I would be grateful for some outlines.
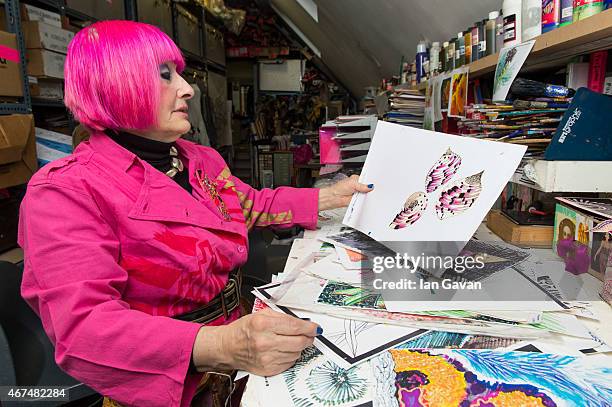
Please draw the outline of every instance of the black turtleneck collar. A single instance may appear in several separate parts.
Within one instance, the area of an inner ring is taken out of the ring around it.
[[[171,147],[176,147],[176,142],[162,142],[126,132],[106,130],[105,133],[118,144],[134,154],[164,174],[172,168],[170,152]],[[176,174],[172,179],[176,181],[179,185],[191,193],[191,186],[188,180],[188,172],[186,168],[184,170]],[[179,156],[185,165],[184,159]]]

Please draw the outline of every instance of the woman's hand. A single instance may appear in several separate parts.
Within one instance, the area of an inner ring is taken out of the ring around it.
[[[338,208],[348,206],[355,192],[360,192],[365,193],[370,192],[373,188],[373,184],[366,185],[358,182],[358,175],[352,175],[352,176],[338,182],[331,186],[319,189],[319,211],[324,210]]]
[[[269,309],[265,309],[254,314],[247,315],[225,326],[211,327],[203,326],[197,336],[193,352],[194,364],[199,371],[209,371],[241,369],[260,376],[270,376],[278,374],[290,368],[300,356],[302,350],[312,344],[315,336],[322,333],[321,328],[316,324],[273,311]]]

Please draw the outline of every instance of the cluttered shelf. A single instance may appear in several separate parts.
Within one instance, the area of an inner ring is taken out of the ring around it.
[[[543,34],[535,38],[535,44],[523,67],[526,70],[531,70],[563,65],[573,57],[612,47],[612,10],[607,10],[591,17]],[[499,57],[499,52],[475,61],[467,65],[471,79],[479,77],[495,70]],[[422,91],[426,89],[428,82],[424,81],[412,88]]]

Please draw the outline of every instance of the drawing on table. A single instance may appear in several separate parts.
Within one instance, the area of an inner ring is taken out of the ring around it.
[[[303,351],[301,356],[297,361],[294,366],[282,374],[294,405],[298,407],[317,406],[351,406],[369,402],[369,390],[371,382],[367,364],[362,364],[346,369],[340,367],[328,359],[315,347],[311,346]]]
[[[374,327],[376,324],[360,321],[346,319],[344,322],[344,328],[337,331],[327,332],[324,335],[336,345],[341,347],[349,352],[352,357],[356,357],[356,355],[360,353],[359,348],[359,335],[365,331]]]
[[[461,164],[461,157],[449,148],[447,150],[429,170],[426,176],[425,185],[427,193],[433,192],[439,187],[447,183],[457,172]]]
[[[510,352],[483,350],[441,350],[419,351],[393,349],[388,352],[391,356],[393,363],[389,363],[388,356],[384,354],[372,361],[371,365],[383,365],[395,372],[395,387],[385,396],[376,394],[377,400],[382,398],[388,400],[380,405],[396,405],[395,401],[407,406],[436,406],[440,405],[465,406],[501,406],[505,405],[554,406],[564,405],[579,406],[605,406],[612,397],[608,368],[588,363],[585,358],[530,352]],[[388,382],[388,373],[380,378]],[[382,369],[374,370],[377,375]]]
[[[431,331],[397,346],[395,349],[490,349],[503,348],[519,342],[519,339],[494,337],[479,335],[471,335],[458,333],[435,331]]]
[[[415,192],[407,198],[402,209],[395,217],[389,226],[391,229],[401,229],[413,224],[421,218],[423,211],[427,208],[428,200],[427,196],[422,192]]]
[[[436,205],[436,211],[437,215],[440,220],[463,213],[473,205],[480,195],[482,191],[482,176],[484,171],[470,176],[453,184],[450,188],[442,192]]]
[[[385,309],[384,303],[381,295],[372,292],[362,287],[356,287],[348,284],[332,281],[328,281],[319,295],[317,299],[317,303],[329,305],[377,309]]]

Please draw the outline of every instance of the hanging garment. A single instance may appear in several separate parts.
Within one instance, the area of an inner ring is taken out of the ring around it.
[[[197,84],[190,84],[194,92],[194,96],[187,101],[189,115],[189,119],[191,126],[191,131],[182,137],[186,139],[205,146],[210,146],[210,141],[208,137],[206,126],[202,113],[202,92]]]

